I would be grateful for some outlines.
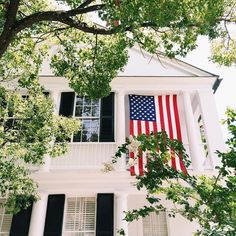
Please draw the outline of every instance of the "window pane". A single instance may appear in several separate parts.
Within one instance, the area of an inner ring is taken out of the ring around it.
[[[83,97],[81,97],[77,96],[76,99],[76,105],[81,105],[82,107],[83,103]]]
[[[91,122],[90,126],[92,130],[97,130],[98,132],[99,126],[99,119],[91,119],[90,122]]]
[[[91,117],[91,106],[84,106],[83,113],[82,112],[82,117]]]
[[[84,105],[92,106],[91,105],[91,99],[87,97],[84,97]]]
[[[78,117],[82,117],[82,111],[83,107],[81,106],[77,106],[75,110],[75,116]]]
[[[74,142],[80,142],[81,140],[81,131],[78,131],[78,133],[74,134],[73,141]]]
[[[96,132],[91,132],[90,141],[91,142],[97,142],[98,140],[98,133]]]
[[[92,106],[92,117],[99,117],[99,106]]]
[[[83,119],[82,122],[82,127],[83,131],[89,131],[90,129],[90,121],[92,120],[88,119]]]
[[[89,140],[90,133],[87,131],[83,131],[82,134],[82,142],[88,142]]]
[[[98,141],[99,127],[99,119],[92,119],[91,122],[91,127],[90,125],[91,129],[90,127],[91,134],[90,141],[92,142],[96,142]]]
[[[95,99],[93,100],[92,101],[92,105],[97,105],[98,107],[99,103],[99,99]]]

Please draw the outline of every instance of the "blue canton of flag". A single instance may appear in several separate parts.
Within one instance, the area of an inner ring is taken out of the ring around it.
[[[156,120],[155,103],[154,96],[143,96],[133,95],[129,95],[130,103],[130,119],[133,120],[153,121],[157,121]]]

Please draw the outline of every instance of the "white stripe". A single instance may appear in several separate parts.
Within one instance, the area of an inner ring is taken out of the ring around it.
[[[145,153],[144,152],[143,159],[143,170],[146,171],[147,171],[146,164],[147,166],[147,158]]]
[[[139,175],[139,173],[138,160],[136,156],[135,158],[135,162],[134,167],[135,175]]]
[[[155,96],[155,102],[156,108],[155,106],[156,110],[156,116],[157,130],[159,133],[161,130],[160,115],[160,113],[158,101],[158,96]]]
[[[146,134],[145,123],[145,121],[141,121],[141,130],[142,134]]]
[[[150,123],[149,121],[149,131],[150,133],[154,131],[153,124],[152,120]]]
[[[137,126],[137,122],[138,121],[134,120],[133,125],[134,136],[137,136],[138,132]]]
[[[134,163],[135,161],[134,167],[134,171],[135,175],[139,175],[138,161],[137,156],[134,156]],[[133,126],[134,136],[137,136],[138,134],[138,125],[136,120],[133,121]]]

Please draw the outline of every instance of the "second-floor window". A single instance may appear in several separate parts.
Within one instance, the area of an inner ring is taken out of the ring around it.
[[[76,142],[98,142],[99,140],[100,126],[100,106],[101,102],[100,99],[93,100],[87,97],[76,96],[75,103],[74,117],[80,120],[81,122],[81,129],[78,133],[74,135],[73,141]]]
[[[72,92],[63,92],[61,95],[61,100],[60,105],[59,114],[68,117],[74,117],[81,121],[81,128],[77,133],[73,135],[72,142],[114,142],[114,93],[111,93],[106,97],[99,99],[91,99],[85,96],[79,96]]]

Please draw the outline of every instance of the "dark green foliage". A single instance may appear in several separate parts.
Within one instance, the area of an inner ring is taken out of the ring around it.
[[[168,150],[173,147],[176,153],[182,153],[186,167],[189,163],[183,147],[179,142],[170,140],[165,134],[161,133],[149,136],[143,135],[137,137],[131,138],[124,144],[120,147],[114,158],[114,163],[121,155],[121,153],[126,153],[128,150],[133,151],[140,149],[148,154],[148,161],[147,170],[143,176],[137,176],[136,186],[138,190],[146,189],[147,193],[146,199],[150,204],[141,208],[126,212],[125,220],[129,222],[136,220],[147,215],[151,212],[158,212],[167,210],[169,217],[175,217],[176,214],[180,214],[190,221],[196,220],[202,228],[197,231],[195,235],[216,236],[234,236],[236,233],[236,151],[236,111],[228,108],[226,121],[231,137],[226,141],[228,148],[227,152],[221,152],[217,151],[218,156],[221,160],[221,164],[211,176],[187,175],[176,171],[166,163],[169,155]],[[160,196],[173,203],[175,207],[165,205],[161,200]]]

